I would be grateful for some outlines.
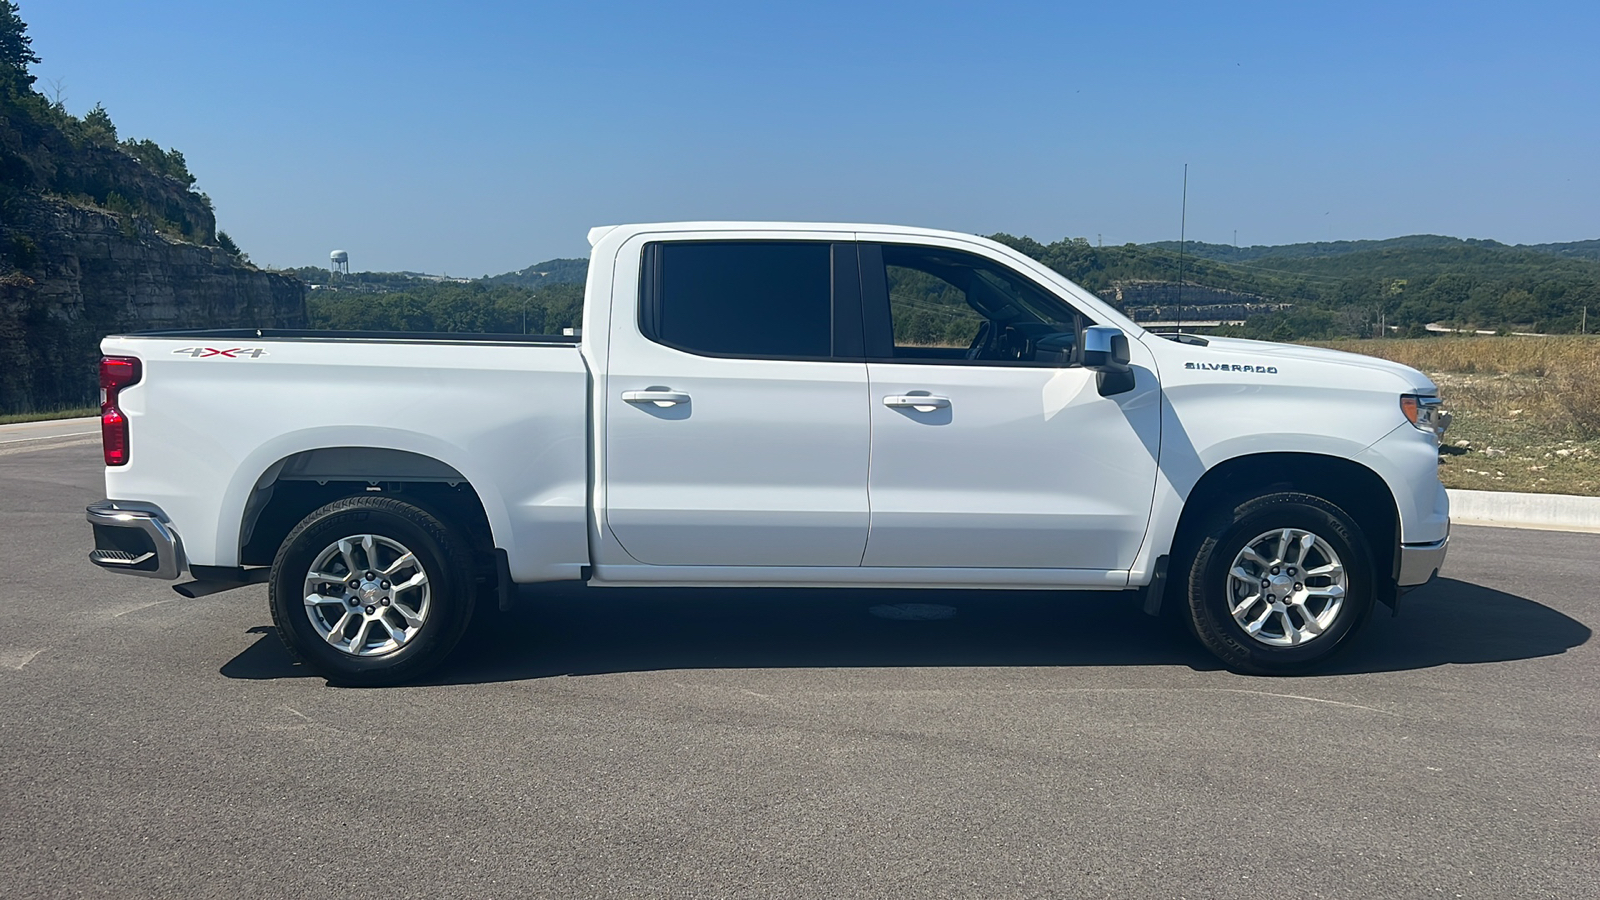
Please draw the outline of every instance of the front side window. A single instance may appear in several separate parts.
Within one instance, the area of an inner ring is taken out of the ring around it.
[[[1076,364],[1078,337],[1086,322],[1072,307],[1015,271],[975,254],[935,247],[880,244],[894,360],[1061,366]]]
[[[768,358],[826,358],[832,351],[832,269],[830,244],[821,242],[734,241],[660,242],[646,247],[641,325],[647,337],[675,348],[704,355]]]

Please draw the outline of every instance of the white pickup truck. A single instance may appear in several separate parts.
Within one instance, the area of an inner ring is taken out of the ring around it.
[[[1253,341],[1153,335],[1044,265],[988,239],[931,230],[846,224],[685,223],[595,227],[581,331],[575,336],[223,331],[149,333],[106,337],[101,371],[107,498],[89,508],[97,566],[170,580],[191,573],[187,595],[266,580],[276,628],[298,659],[335,682],[382,685],[416,677],[449,655],[477,606],[509,602],[517,585],[582,580],[593,586],[827,586],[1131,592],[1153,614],[1166,602],[1228,667],[1250,673],[1301,673],[1342,647],[1374,606],[1434,577],[1447,552],[1448,500],[1436,472],[1442,416],[1436,386],[1419,371],[1364,356]]]

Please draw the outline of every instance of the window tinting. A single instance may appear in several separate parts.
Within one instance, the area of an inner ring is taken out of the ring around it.
[[[821,242],[671,242],[656,245],[658,272],[653,323],[649,310],[645,316],[645,330],[659,341],[684,350],[719,355],[767,357],[828,357],[831,352],[831,281],[830,244]]]
[[[881,249],[892,345],[892,358],[979,364],[1062,366],[1075,364],[1078,336],[1085,324],[1082,316],[1061,300],[1009,268],[974,254],[934,247],[884,244]]]

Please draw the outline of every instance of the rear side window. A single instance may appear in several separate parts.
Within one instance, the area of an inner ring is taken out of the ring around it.
[[[641,325],[646,335],[655,341],[690,352],[716,356],[799,358],[827,358],[833,350],[831,247],[827,242],[662,242],[646,248]]]

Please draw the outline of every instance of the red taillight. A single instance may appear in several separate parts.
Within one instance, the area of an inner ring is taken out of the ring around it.
[[[128,419],[118,406],[119,391],[138,382],[141,376],[141,364],[139,359],[128,357],[102,357],[99,369],[99,378],[101,389],[101,419],[104,461],[107,466],[125,465],[129,460],[129,438]]]

